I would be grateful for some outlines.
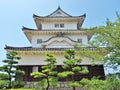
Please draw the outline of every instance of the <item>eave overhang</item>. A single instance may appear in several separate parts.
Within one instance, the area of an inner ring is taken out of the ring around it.
[[[22,29],[24,33],[30,42],[31,42],[33,34],[34,35],[46,35],[44,34],[48,35],[51,34],[56,35],[60,33],[65,34],[67,34],[72,35],[70,34],[74,35],[72,34],[81,35],[87,35],[88,33],[86,31],[82,30],[69,30],[71,29],[67,30],[53,30],[55,29],[49,30],[42,30],[32,29],[24,27]],[[91,35],[89,35],[88,39],[90,39]]]
[[[84,53],[85,52],[98,53],[102,55],[106,55],[107,51],[106,52],[106,48],[102,48],[92,47],[80,47],[79,49],[77,48],[46,48],[32,47],[17,47],[9,46],[5,45],[7,46],[4,48],[6,51],[15,51],[22,54],[24,53],[27,54],[31,54],[29,53],[33,54],[46,53],[62,53],[66,52],[64,51],[68,49],[73,49],[77,51],[75,52],[80,52]]]
[[[33,17],[35,21],[37,28],[38,28],[41,23],[42,25],[42,22],[58,22],[62,21],[65,22],[63,21],[71,22],[75,22],[73,21],[77,22],[78,26],[80,26],[81,27],[83,23],[86,16],[86,14],[84,14],[80,16],[64,17],[46,17],[38,16],[34,14]]]

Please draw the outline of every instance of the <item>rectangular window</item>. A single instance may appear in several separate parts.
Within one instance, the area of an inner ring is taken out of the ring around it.
[[[55,24],[55,28],[59,28],[59,24]]]
[[[33,72],[38,72],[38,66],[33,66],[32,71]]]
[[[54,24],[55,28],[64,28],[64,24],[55,24],[55,26]]]
[[[60,24],[60,28],[64,28],[64,24]]]
[[[42,43],[42,39],[37,39],[37,44]]]
[[[78,43],[81,43],[82,45],[82,39],[78,39]]]

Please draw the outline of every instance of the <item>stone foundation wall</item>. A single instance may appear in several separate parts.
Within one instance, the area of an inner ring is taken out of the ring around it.
[[[67,82],[59,82],[60,86],[58,87],[49,87],[49,90],[73,90],[72,87],[68,87],[67,84]],[[37,88],[39,90],[41,89],[40,85],[39,87],[35,87],[34,84],[34,82],[26,82],[25,86],[23,87],[28,88]],[[76,87],[76,90],[87,90],[86,87]]]

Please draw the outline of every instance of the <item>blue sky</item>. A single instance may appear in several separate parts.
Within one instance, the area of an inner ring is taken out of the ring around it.
[[[108,18],[112,21],[114,21],[117,19],[116,14],[116,10],[120,15],[120,0],[0,0],[0,40],[0,64],[2,64],[1,62],[4,58],[5,60],[5,55],[6,51],[4,49],[6,43],[6,45],[15,46],[30,46],[30,44],[26,37],[22,31],[21,29],[22,27],[23,26],[36,29],[36,27],[35,23],[33,19],[33,14],[39,15],[40,16],[44,16],[48,15],[57,9],[59,5],[66,13],[67,13],[74,16],[84,15],[82,14],[86,13],[86,18],[84,23],[82,27],[86,28],[98,26],[103,25],[105,25],[106,18]]]

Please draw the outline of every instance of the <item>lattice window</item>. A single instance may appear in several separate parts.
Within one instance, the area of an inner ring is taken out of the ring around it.
[[[59,28],[59,24],[55,24],[55,28]]]
[[[37,39],[37,44],[42,43],[42,39]]]
[[[57,28],[64,28],[64,24],[54,24],[54,27]]]
[[[60,24],[60,28],[64,28],[64,24]]]
[[[79,38],[78,40],[79,41],[77,42],[82,44],[82,39]]]

